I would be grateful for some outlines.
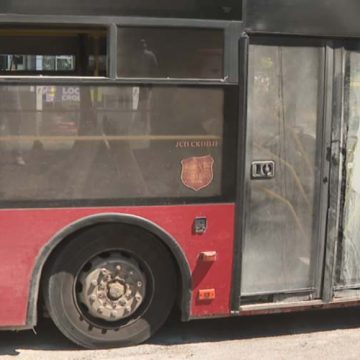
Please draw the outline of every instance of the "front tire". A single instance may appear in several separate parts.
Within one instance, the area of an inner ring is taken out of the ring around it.
[[[174,304],[177,290],[176,275],[173,258],[167,248],[154,236],[138,228],[121,224],[103,224],[86,229],[76,235],[54,254],[46,270],[44,293],[44,300],[51,318],[62,333],[72,341],[86,348],[104,348],[134,345],[145,341],[157,331],[166,320]]]

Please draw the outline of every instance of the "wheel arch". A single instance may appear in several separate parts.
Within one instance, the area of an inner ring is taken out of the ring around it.
[[[181,316],[183,321],[188,321],[191,317],[191,299],[192,295],[191,278],[191,272],[189,264],[181,247],[172,235],[153,222],[145,218],[134,215],[113,213],[103,213],[82,218],[62,229],[50,239],[50,240],[42,249],[37,259],[32,275],[30,290],[26,323],[28,328],[32,328],[37,324],[38,314],[37,310],[40,293],[40,286],[43,273],[48,260],[56,249],[63,244],[66,239],[74,233],[87,227],[108,223],[133,225],[140,228],[155,235],[159,240],[163,242],[173,256],[180,274],[180,302]]]

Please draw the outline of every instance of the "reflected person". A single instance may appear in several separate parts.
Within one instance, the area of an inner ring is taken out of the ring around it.
[[[25,162],[22,155],[21,146],[19,141],[16,137],[21,136],[21,107],[20,96],[18,92],[16,87],[11,88],[7,86],[2,86],[0,89],[0,109],[1,113],[0,118],[0,127],[2,131],[7,131],[8,135],[15,138],[11,143],[11,155],[12,159],[16,164],[20,166],[24,166]]]
[[[129,135],[136,135],[143,136],[150,135],[151,131],[151,115],[153,111],[152,98],[152,91],[151,86],[141,86],[139,87],[133,87],[132,94],[132,118],[129,130]],[[145,39],[141,39],[138,43],[135,51],[136,53],[134,64],[136,64],[136,71],[140,76],[147,77],[154,77],[158,76],[158,68],[159,66],[157,58],[154,52],[148,49],[147,43]],[[142,149],[150,147],[148,141],[144,141],[141,143],[139,141],[131,143],[131,149]]]

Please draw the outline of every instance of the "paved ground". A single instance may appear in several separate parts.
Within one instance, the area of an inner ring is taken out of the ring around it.
[[[97,351],[88,351],[79,349],[63,338],[50,322],[46,322],[37,329],[37,336],[32,332],[23,332],[19,333],[5,332],[0,333],[0,359],[36,360],[104,360],[127,359],[146,360],[179,359],[235,360],[240,359],[252,360],[279,359],[310,359],[343,360],[360,358],[360,309],[345,309],[339,310],[242,318],[196,321],[185,324],[172,320],[151,340],[146,344],[131,348]]]

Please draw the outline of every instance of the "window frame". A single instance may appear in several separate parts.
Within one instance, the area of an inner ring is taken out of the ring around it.
[[[57,17],[53,16],[15,15],[9,15],[5,19],[1,19],[0,25],[5,26],[31,26],[52,27],[60,24],[66,27],[82,26],[95,27],[102,26],[107,29],[108,34],[107,39],[107,76],[93,76],[53,75],[6,75],[0,74],[0,79],[5,82],[26,83],[30,82],[35,85],[50,81],[58,83],[66,83],[70,84],[79,83],[103,83],[114,82],[130,84],[194,84],[233,85],[238,83],[239,70],[238,53],[239,42],[244,28],[242,21],[186,19],[149,18],[139,17],[101,17],[87,16],[83,17],[71,16],[65,16]],[[117,33],[119,27],[164,28],[179,28],[196,29],[223,30],[224,34],[224,48],[223,71],[224,77],[219,79],[183,78],[148,78],[144,77],[134,78],[117,77]]]
[[[3,86],[14,85],[44,86],[48,85],[59,86],[76,86],[87,85],[91,86],[146,85],[172,85],[204,87],[215,86],[223,87],[224,92],[239,92],[239,60],[240,56],[239,45],[244,29],[242,21],[183,19],[146,18],[134,17],[107,17],[49,16],[10,15],[0,20],[0,25],[4,26],[55,26],[60,24],[71,27],[78,26],[103,26],[108,30],[107,43],[107,77],[77,76],[58,76],[20,75],[4,76],[0,74],[0,81]],[[118,78],[116,58],[117,54],[117,30],[119,26],[136,27],[157,27],[219,29],[224,31],[224,79],[202,79],[144,78]],[[119,206],[179,204],[226,203],[235,202],[236,178],[236,167],[232,166],[234,174],[226,186],[229,193],[214,197],[198,198],[194,197],[173,199],[165,198],[146,199],[142,198],[128,200],[96,201],[83,200],[45,201],[0,201],[0,209],[19,208],[19,207],[30,208],[49,207],[54,208],[68,206]],[[224,120],[229,128],[229,134],[237,133],[239,104],[237,100],[240,94],[235,94],[228,99],[237,102],[224,110]],[[233,136],[227,147],[227,150],[223,149],[223,167],[227,168],[236,154],[237,136]]]

